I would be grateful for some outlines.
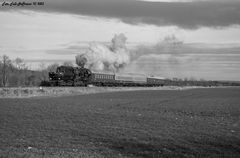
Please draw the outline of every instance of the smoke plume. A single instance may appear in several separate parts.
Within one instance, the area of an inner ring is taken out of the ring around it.
[[[170,54],[168,55],[174,56],[180,54],[180,52],[183,48],[185,46],[183,41],[179,40],[175,35],[170,35],[165,37],[160,41],[153,45],[140,45],[135,48],[137,49],[132,50],[131,53],[131,59],[132,61],[136,61],[139,58],[144,56],[153,55]]]
[[[82,67],[84,67],[97,71],[108,71],[117,72],[121,69],[125,67],[130,61],[130,54],[126,46],[126,41],[127,39],[124,34],[120,34],[114,36],[111,42],[111,45],[109,46],[97,43],[92,43],[90,44],[88,49],[85,50],[78,55],[76,57],[76,64]]]

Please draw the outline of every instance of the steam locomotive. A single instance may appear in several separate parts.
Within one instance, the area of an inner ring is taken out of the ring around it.
[[[151,77],[147,77],[143,75],[129,74],[125,74],[105,73],[101,73],[93,72],[88,69],[82,67],[60,66],[56,68],[56,72],[49,72],[49,86],[85,86],[89,85],[100,86],[163,86],[164,84],[164,80],[163,78]]]

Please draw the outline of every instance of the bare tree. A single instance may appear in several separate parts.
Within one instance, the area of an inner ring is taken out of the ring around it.
[[[50,72],[55,72],[57,68],[59,65],[58,63],[54,63],[52,64],[47,67],[47,71]]]
[[[39,71],[44,71],[46,68],[46,64],[43,62],[41,62],[38,66]]]
[[[2,57],[1,66],[2,80],[2,84],[4,88],[7,84],[8,80],[9,72],[11,69],[12,64],[10,58],[8,56],[4,55]]]
[[[70,61],[65,61],[63,64],[63,66],[74,66],[72,62]]]
[[[16,68],[19,70],[23,70],[27,69],[27,67],[23,59],[19,58],[16,58],[15,60]]]

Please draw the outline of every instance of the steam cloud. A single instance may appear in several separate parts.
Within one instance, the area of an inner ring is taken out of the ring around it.
[[[126,41],[127,39],[124,34],[114,35],[110,45],[106,45],[98,43],[91,43],[87,49],[81,51],[79,55],[76,56],[76,63],[78,66],[87,68],[93,71],[102,72],[119,72],[121,69],[121,72],[139,72],[147,74],[149,73],[154,74],[160,70],[160,68],[150,68],[151,67],[148,63],[147,65],[141,62],[141,60],[149,56],[154,55],[161,55],[161,60],[160,58],[158,62],[165,61],[170,65],[179,65],[181,57],[181,52],[186,50],[184,43],[180,40],[174,35],[166,36],[163,40],[159,42],[154,45],[147,46],[141,45],[132,50],[128,50],[126,46]],[[149,67],[152,71],[143,72],[143,68],[147,68],[145,67]]]
[[[127,39],[124,34],[118,34],[120,35],[115,35],[111,42],[111,45],[109,46],[97,43],[92,43],[90,44],[88,49],[83,51],[78,55],[76,57],[76,64],[80,66],[80,67],[84,67],[97,71],[110,71],[117,72],[122,68],[126,66],[130,61],[130,55],[129,51],[126,46],[126,41]]]
[[[148,46],[143,45],[139,45],[135,50],[131,51],[131,57],[132,61],[134,61],[143,56],[148,55],[157,54],[155,55],[163,54],[167,54],[172,55],[174,56],[178,54],[178,52],[182,50],[183,49],[179,49],[183,47],[184,47],[184,42],[180,40],[174,35],[171,35],[164,37],[162,41],[160,41],[154,45]]]
[[[137,46],[134,50],[131,50],[131,62],[125,70],[126,71],[132,72],[133,71],[141,73],[148,75],[156,75],[168,77],[171,76],[171,77],[176,75],[173,75],[179,73],[178,71],[185,62],[190,63],[189,59],[184,55],[185,51],[191,51],[191,50],[183,41],[178,38],[173,34],[174,35],[169,35],[165,37],[160,41],[155,44],[151,45],[141,45]]]

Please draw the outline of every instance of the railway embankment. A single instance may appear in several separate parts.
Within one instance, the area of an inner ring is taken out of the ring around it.
[[[195,88],[203,88],[201,87],[184,87],[170,86],[167,86],[163,87],[14,87],[0,88],[0,98],[19,98],[38,97],[53,97],[71,95],[82,95],[86,94],[103,93],[108,92],[127,91],[150,90],[181,90]]]

